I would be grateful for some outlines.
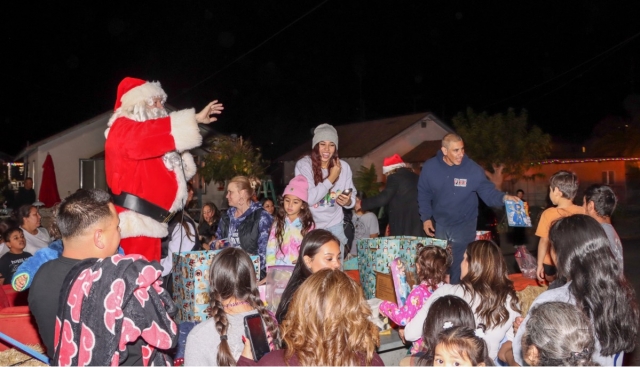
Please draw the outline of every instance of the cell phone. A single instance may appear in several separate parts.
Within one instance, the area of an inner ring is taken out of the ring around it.
[[[268,340],[261,316],[258,314],[244,316],[244,321],[245,333],[248,337],[250,342],[254,361],[258,361],[266,354],[270,351]]]
[[[345,189],[342,193],[343,194],[349,196],[353,190],[352,188],[347,188],[349,189]]]

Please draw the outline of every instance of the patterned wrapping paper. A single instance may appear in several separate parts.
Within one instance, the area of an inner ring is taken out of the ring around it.
[[[485,240],[492,241],[492,236],[490,231],[476,231],[476,235],[475,240]]]
[[[415,273],[415,258],[417,253],[416,246],[420,243],[426,246],[431,245],[435,245],[446,249],[447,241],[426,237],[397,236],[395,237],[382,237],[365,239],[361,239],[357,241],[358,261],[358,268],[360,275],[361,284],[363,288],[366,299],[370,299],[375,297],[376,283],[375,271],[387,274],[390,274],[389,263],[399,257],[407,266],[409,272]]]
[[[175,272],[172,273],[174,286],[173,300],[178,308],[178,313],[175,318],[176,322],[200,322],[205,320],[209,317],[210,309],[209,282],[209,270],[214,257],[222,250],[217,250],[213,251],[196,251],[173,253],[173,262],[175,265]],[[252,261],[256,272],[256,279],[259,279],[260,267],[259,255],[249,255]]]

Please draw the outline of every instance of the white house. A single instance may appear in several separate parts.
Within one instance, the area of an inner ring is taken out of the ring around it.
[[[346,161],[354,173],[358,171],[361,166],[369,167],[373,162],[381,182],[383,178],[382,169],[383,158],[398,154],[408,163],[418,163],[412,160],[419,156],[418,151],[427,155],[419,163],[434,155],[429,148],[435,146],[439,148],[442,137],[454,130],[430,112],[424,112],[415,114],[335,126],[339,139],[339,147],[338,151],[340,158]],[[294,167],[298,158],[311,150],[311,138],[303,144],[277,159],[284,164],[284,182],[288,182],[294,175]],[[428,149],[431,155],[425,153]]]
[[[104,132],[107,126],[107,122],[113,111],[108,111],[52,136],[26,147],[16,156],[15,160],[25,162],[25,177],[32,177],[34,181],[34,188],[37,196],[39,192],[42,174],[42,166],[47,155],[50,154],[54,163],[59,194],[62,199],[81,187],[86,188],[97,188],[106,189],[106,183],[104,169],[104,151],[105,137]]]

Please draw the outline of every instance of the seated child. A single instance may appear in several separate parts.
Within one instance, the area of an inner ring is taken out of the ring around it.
[[[2,234],[3,240],[9,251],[0,257],[0,278],[4,279],[3,284],[5,285],[10,284],[14,274],[20,265],[27,259],[32,256],[30,253],[24,251],[26,246],[26,242],[23,231],[20,227],[14,226],[6,229]]]
[[[439,334],[434,354],[433,366],[494,366],[493,361],[489,358],[487,346],[484,340],[484,325],[480,324],[475,330],[467,327],[451,327],[446,329]]]
[[[447,270],[451,263],[451,257],[444,248],[436,246],[425,246],[419,245],[418,252],[416,258],[416,268],[419,284],[415,286],[408,296],[404,305],[400,307],[395,302],[383,301],[380,305],[378,310],[399,326],[405,326],[416,314],[435,290],[444,283]],[[413,344],[411,351],[412,354],[416,353],[422,349],[422,339],[418,339]]]
[[[584,210],[581,206],[574,205],[572,201],[577,193],[579,182],[577,176],[573,173],[564,170],[556,173],[550,178],[550,190],[549,197],[554,206],[546,209],[541,216],[535,235],[540,237],[537,256],[537,276],[539,280],[546,280],[550,282],[554,280],[557,272],[556,267],[551,258],[549,252],[549,231],[552,225],[557,219],[570,216],[576,214],[584,214]]]
[[[621,273],[623,270],[623,248],[619,237],[611,222],[611,217],[617,205],[617,198],[610,186],[598,184],[590,185],[584,192],[583,207],[586,214],[598,221],[605,231],[609,240],[611,249],[614,256],[619,265]]]

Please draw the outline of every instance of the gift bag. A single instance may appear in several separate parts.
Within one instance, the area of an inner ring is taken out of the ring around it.
[[[274,266],[267,267],[266,286],[266,297],[267,309],[275,313],[279,305],[283,293],[293,272],[294,266],[288,265],[278,265]]]
[[[490,241],[492,240],[492,236],[490,231],[476,231],[476,235],[475,240],[486,240]]]
[[[392,237],[365,238],[357,241],[358,267],[361,282],[366,300],[375,297],[376,291],[376,272],[390,274],[389,263],[399,257],[406,265],[409,272],[415,275],[415,270],[416,246],[420,243],[426,246],[431,245],[435,245],[446,248],[447,244],[446,240],[442,240],[426,237],[397,236]]]
[[[175,253],[173,255],[173,262],[176,270],[172,273],[173,281],[173,300],[178,309],[178,313],[175,318],[175,322],[200,322],[205,320],[209,317],[210,311],[209,280],[209,270],[214,257],[222,250],[216,250],[214,251],[194,251]],[[259,279],[260,267],[259,255],[250,255],[256,274],[256,279]]]
[[[537,269],[537,260],[530,254],[525,245],[516,246],[515,257],[518,265],[524,277],[532,279],[537,279],[536,271]]]

